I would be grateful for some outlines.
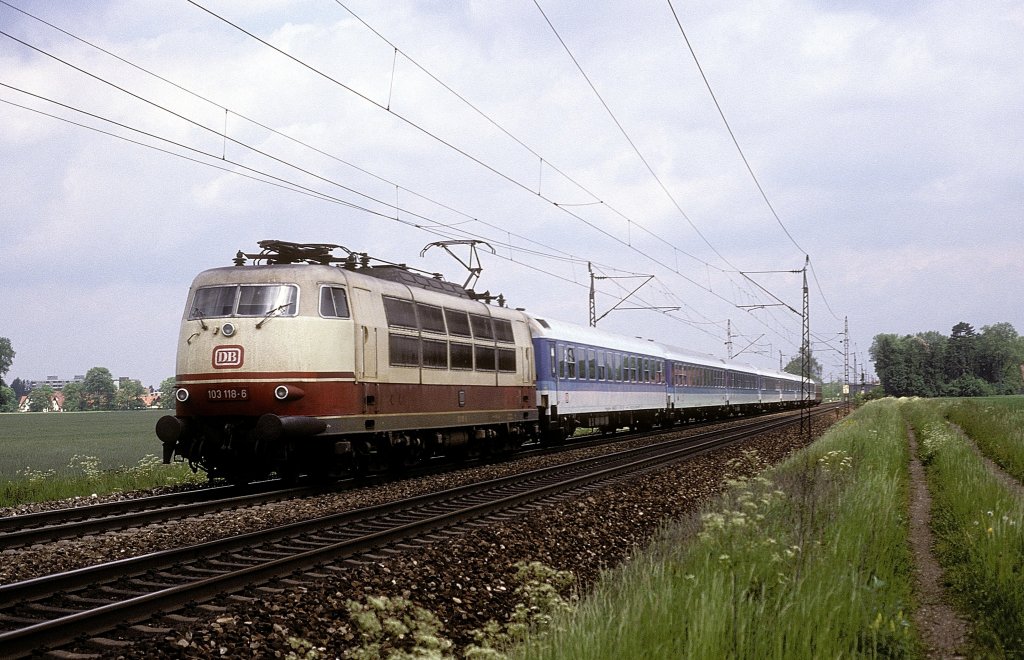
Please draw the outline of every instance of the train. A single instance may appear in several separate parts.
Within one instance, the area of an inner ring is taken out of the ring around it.
[[[182,460],[214,477],[242,483],[269,476],[328,478],[350,473],[412,466],[438,456],[454,458],[512,453],[528,442],[561,443],[583,427],[607,433],[626,427],[637,429],[810,405],[820,401],[820,389],[812,382],[806,389],[800,377],[688,351],[651,340],[623,336],[513,309],[444,279],[397,264],[380,262],[333,244],[302,244],[268,239],[255,254],[236,253],[233,265],[201,271],[191,284],[181,321],[176,359],[175,414],[161,417],[155,426],[165,461]]]

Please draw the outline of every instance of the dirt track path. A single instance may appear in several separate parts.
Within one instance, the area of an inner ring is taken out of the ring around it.
[[[909,434],[910,458],[910,541],[915,564],[915,594],[919,606],[912,616],[921,635],[928,658],[963,658],[969,627],[968,622],[955,611],[948,602],[942,583],[943,571],[933,552],[934,538],[929,526],[931,503],[923,466],[918,457],[916,438],[911,430]]]

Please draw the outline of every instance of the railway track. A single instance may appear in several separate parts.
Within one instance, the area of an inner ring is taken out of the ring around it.
[[[16,656],[90,636],[101,646],[123,642],[95,636],[119,626],[145,621],[158,612],[169,612],[189,603],[200,602],[280,576],[310,570],[321,573],[344,570],[344,561],[398,543],[427,543],[442,534],[457,533],[460,525],[508,515],[672,462],[796,422],[796,417],[757,420],[747,425],[673,440],[379,506],[327,516],[194,546],[159,552],[0,587],[0,648],[0,656]]]
[[[216,487],[75,507],[71,507],[0,518],[0,549],[5,549],[127,528],[211,512],[291,499],[305,496],[318,491],[310,487],[282,487],[281,481],[265,481],[245,487],[232,486]]]
[[[329,487],[312,485],[289,487],[279,480],[269,480],[244,486],[222,486],[74,507],[68,507],[28,514],[0,517],[0,550],[54,542],[61,539],[75,538],[201,515],[206,513],[237,509],[305,497],[325,491]],[[654,434],[665,433],[665,429],[651,432],[597,436],[554,447],[528,447],[512,456],[463,462],[459,467],[469,467],[495,460],[519,459],[571,449],[580,449],[622,442]],[[384,473],[333,483],[329,488],[336,490],[377,484],[398,478],[414,478],[434,475],[454,468],[450,461],[442,464],[430,464],[407,470],[400,474]],[[713,422],[687,424],[686,429],[696,429]]]

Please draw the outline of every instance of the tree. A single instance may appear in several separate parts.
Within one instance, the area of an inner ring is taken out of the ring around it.
[[[54,394],[53,390],[49,385],[45,385],[32,390],[29,395],[29,411],[36,412],[48,411],[52,409],[52,405]]]
[[[138,380],[129,380],[122,383],[115,395],[115,407],[120,410],[134,410],[146,407],[141,398],[146,392]]]
[[[14,391],[17,398],[20,399],[20,397],[25,396],[31,391],[26,382],[19,378],[15,378],[11,385]]]
[[[951,381],[966,375],[974,375],[976,367],[976,357],[978,337],[973,327],[967,322],[958,322],[951,330],[945,373],[947,380]]]
[[[15,353],[9,339],[5,337],[0,337],[0,381],[6,375],[13,363]]]
[[[16,410],[19,398],[14,389],[5,385],[0,385],[0,412],[13,412]]]
[[[791,360],[784,369],[785,372],[800,376],[802,375],[802,348],[801,352]],[[823,367],[812,354],[810,357],[810,375],[813,380],[820,382],[822,381]]]
[[[174,394],[176,387],[176,378],[172,376],[163,380],[160,385],[160,395],[159,404],[161,408],[170,409],[174,409],[176,405]]]
[[[81,383],[75,382],[70,382],[61,389],[64,396],[64,411],[69,412],[82,410],[84,402],[83,395],[83,387]]]
[[[1020,368],[1024,361],[1024,341],[1010,323],[998,323],[983,327],[977,343],[977,376],[993,385],[995,392],[1002,394],[1014,394],[1024,391],[1024,385]]]
[[[886,395],[893,396],[904,396],[909,388],[909,370],[903,356],[900,338],[894,334],[880,334],[875,336],[869,351],[870,356],[875,365],[875,371],[880,380],[882,388]]]
[[[82,384],[83,408],[91,410],[108,410],[112,408],[114,403],[115,389],[113,378],[109,370],[103,367],[94,367],[88,371]]]

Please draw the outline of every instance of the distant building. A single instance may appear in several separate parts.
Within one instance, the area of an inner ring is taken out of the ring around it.
[[[62,392],[56,391],[51,398],[50,406],[41,412],[62,412],[64,409],[64,396]],[[18,406],[18,412],[30,412],[30,407],[29,396],[21,396]]]
[[[25,381],[30,391],[42,386],[48,386],[55,391],[61,391],[66,384],[73,383],[80,383],[85,381],[85,375],[77,375],[72,379],[68,380],[59,378],[56,376],[47,376],[45,380],[33,380]]]

